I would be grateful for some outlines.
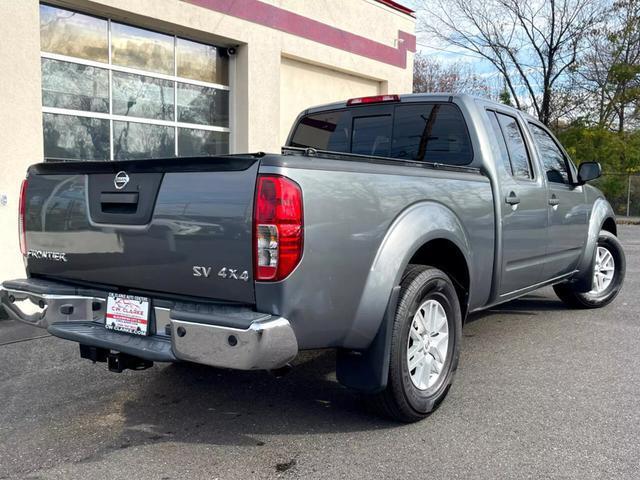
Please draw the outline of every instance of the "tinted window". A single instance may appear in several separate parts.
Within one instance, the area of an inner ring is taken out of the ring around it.
[[[321,150],[344,152],[348,152],[350,147],[351,127],[351,114],[345,110],[339,111],[330,111],[306,116],[301,119],[295,131],[291,141],[291,146],[304,148],[309,147]]]
[[[43,106],[105,113],[109,112],[109,76],[107,70],[95,67],[43,58],[41,62],[42,74],[42,100]]]
[[[178,76],[203,81],[228,85],[228,73],[227,64],[221,56],[221,51],[216,47],[180,38],[176,38],[176,64]]]
[[[43,113],[44,148],[45,156],[52,158],[91,160],[108,160],[110,152],[109,134],[109,120],[79,116]]]
[[[496,145],[499,151],[499,156],[498,160],[503,169],[513,176],[513,171],[510,162],[506,143],[500,126],[495,112],[491,111],[487,111],[487,115],[489,119],[491,127],[495,135],[496,141]]]
[[[569,178],[567,168],[567,163],[563,154],[549,133],[538,126],[533,124],[529,124],[545,170],[548,181],[555,183],[569,183]]]
[[[113,64],[172,75],[174,74],[174,37],[156,32],[112,22],[111,27],[111,37],[112,47],[111,54]]]
[[[102,62],[108,62],[108,21],[83,14],[46,5],[40,5],[40,38],[42,51],[54,53]]]
[[[174,141],[175,131],[174,127],[130,122],[113,121],[113,137],[114,160],[137,159],[162,158],[173,157],[175,154],[175,146]]]
[[[380,116],[357,117],[353,119],[352,136],[352,144],[351,153],[374,156],[388,156],[389,152],[391,128],[391,115],[378,115]]]
[[[418,104],[416,105],[404,105],[396,107],[395,112],[392,147],[390,156],[397,158],[455,165],[466,165],[472,161],[472,150],[468,133],[462,114],[456,106],[449,104]]]
[[[515,118],[501,113],[497,113],[497,117],[508,148],[509,156],[514,176],[522,178],[532,178],[531,172],[530,161],[522,133]]]
[[[177,99],[178,115],[178,121],[182,122],[198,124],[215,125],[224,127],[228,127],[229,123],[229,91],[201,86],[178,83]]]
[[[112,72],[113,96],[112,105],[114,114],[154,119],[173,120],[174,112],[174,82],[146,76],[117,72]]]
[[[196,129],[178,128],[178,150],[179,156],[201,156],[208,155],[227,154],[229,150],[229,134],[225,132],[209,131]]]

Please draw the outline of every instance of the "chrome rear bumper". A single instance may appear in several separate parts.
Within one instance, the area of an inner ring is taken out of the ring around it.
[[[106,299],[97,295],[48,294],[41,291],[27,291],[23,285],[21,289],[7,287],[6,282],[0,289],[0,304],[4,306],[10,318],[38,327],[46,329],[53,335],[90,346],[122,352],[152,361],[170,361],[183,360],[218,367],[244,370],[265,369],[276,369],[285,365],[297,355],[298,347],[297,340],[289,321],[281,317],[264,314],[255,314],[256,318],[245,329],[216,324],[221,315],[200,317],[203,322],[190,321],[172,318],[173,309],[154,307],[154,327],[151,335],[144,337],[115,332],[104,328]],[[31,302],[36,311],[30,313],[21,302]],[[232,307],[226,306],[224,311],[233,316]]]

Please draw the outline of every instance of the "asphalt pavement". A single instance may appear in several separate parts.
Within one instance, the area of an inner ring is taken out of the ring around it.
[[[571,479],[640,478],[640,226],[620,226],[628,261],[626,285],[617,300],[606,309],[585,311],[566,309],[549,288],[473,317],[464,329],[461,361],[453,388],[440,408],[426,420],[412,425],[398,425],[363,412],[358,397],[336,384],[332,352],[305,353],[289,375],[279,378],[264,372],[231,372],[190,365],[157,365],[143,372],[108,373],[105,365],[79,359],[78,345],[44,335],[46,332],[6,320],[0,321],[0,479],[129,479],[384,478],[474,479],[553,478]]]

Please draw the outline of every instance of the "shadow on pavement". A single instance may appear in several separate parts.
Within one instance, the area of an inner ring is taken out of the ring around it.
[[[118,449],[164,441],[201,443],[214,445],[263,446],[262,435],[307,435],[370,430],[399,427],[400,425],[377,417],[365,411],[357,396],[339,385],[334,379],[335,356],[332,351],[304,353],[291,373],[279,379],[266,372],[244,372],[220,370],[193,364],[174,364],[156,372],[152,380],[136,391],[135,398],[124,400],[122,413],[124,424]]]

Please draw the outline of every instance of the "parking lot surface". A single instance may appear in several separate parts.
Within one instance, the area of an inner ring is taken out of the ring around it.
[[[264,372],[229,372],[191,365],[157,365],[143,372],[109,373],[105,366],[80,359],[77,344],[45,336],[46,332],[6,320],[0,321],[0,479],[88,479],[341,478],[565,478],[569,479],[640,478],[640,226],[620,226],[620,233],[627,255],[627,278],[623,291],[614,303],[603,310],[567,310],[548,288],[473,317],[464,329],[461,361],[454,386],[440,408],[424,422],[403,426],[364,413],[357,397],[336,383],[332,352],[303,354],[290,374],[280,379]]]

